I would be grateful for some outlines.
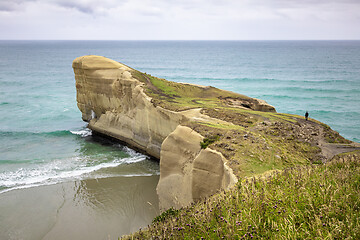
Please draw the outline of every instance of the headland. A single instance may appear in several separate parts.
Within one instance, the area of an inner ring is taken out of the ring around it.
[[[98,56],[83,56],[74,60],[73,65],[76,81],[77,101],[83,120],[89,123],[88,127],[94,131],[119,140],[160,160],[160,178],[157,188],[161,209],[180,208],[212,195],[220,190],[227,190],[234,186],[239,179],[294,166],[325,163],[338,154],[358,150],[360,145],[344,138],[325,124],[310,118],[306,120],[301,116],[281,113],[277,113],[274,107],[261,100],[208,86],[172,82],[143,73],[125,65],[107,58]]]

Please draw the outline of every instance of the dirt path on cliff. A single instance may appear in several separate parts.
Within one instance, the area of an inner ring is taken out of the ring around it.
[[[327,142],[324,136],[324,127],[320,125],[320,124],[310,120],[307,121],[299,118],[298,121],[301,125],[305,125],[305,126],[309,124],[314,127],[318,131],[318,135],[315,138],[317,142],[318,147],[320,147],[321,151],[321,155],[325,157],[326,161],[332,159],[335,155],[343,153],[350,152],[357,150],[360,150],[360,143],[353,142],[349,144],[339,143],[331,143]]]

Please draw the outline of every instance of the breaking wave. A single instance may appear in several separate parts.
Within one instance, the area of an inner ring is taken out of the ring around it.
[[[133,150],[126,147],[122,147],[122,151],[126,153],[128,157],[114,159],[113,161],[107,162],[99,162],[92,159],[88,159],[88,157],[81,157],[77,156],[72,158],[55,160],[41,164],[34,165],[30,165],[11,171],[0,172],[0,193],[6,192],[12,190],[32,187],[44,185],[49,185],[72,180],[79,180],[88,178],[101,177],[105,175],[90,175],[100,170],[114,168],[123,164],[132,164],[145,161],[148,157]],[[87,135],[88,133],[82,132],[77,135]],[[131,173],[123,175],[130,177]],[[143,175],[150,175],[145,173]]]

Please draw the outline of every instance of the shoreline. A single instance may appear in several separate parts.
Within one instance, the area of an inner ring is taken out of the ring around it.
[[[0,194],[0,239],[6,239],[96,239],[117,239],[123,235],[128,234],[148,225],[159,213],[158,198],[156,192],[156,185],[160,176],[152,176],[120,177],[115,177],[81,180],[73,180],[68,182],[14,190]]]

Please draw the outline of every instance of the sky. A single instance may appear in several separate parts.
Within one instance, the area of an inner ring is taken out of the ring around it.
[[[360,0],[0,0],[0,39],[5,40],[351,40],[360,39]]]

